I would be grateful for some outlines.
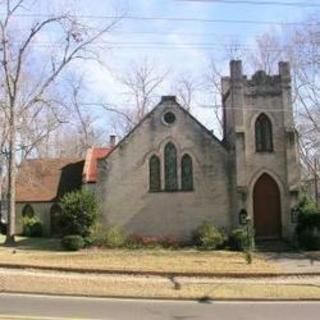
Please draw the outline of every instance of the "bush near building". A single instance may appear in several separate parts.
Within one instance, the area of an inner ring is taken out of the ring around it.
[[[212,223],[205,221],[194,231],[193,236],[193,241],[194,245],[195,245],[201,249],[208,250],[214,250],[222,247],[225,241],[225,235],[215,227]]]
[[[68,193],[63,197],[61,202],[63,210],[62,209],[61,220],[62,231],[63,235],[78,235],[84,238],[90,238],[92,233],[92,229],[97,219],[97,205],[95,195],[91,192],[83,189],[81,190]]]
[[[23,218],[23,235],[27,237],[41,237],[43,234],[43,226],[39,218],[35,216],[30,217],[28,216],[27,216]]]
[[[298,204],[295,209],[298,215],[298,222],[296,228],[296,234],[299,246],[303,249],[308,250],[320,250],[320,210],[316,206],[313,200],[305,196],[304,196]]]
[[[65,236],[62,240],[62,246],[65,250],[72,251],[77,251],[81,249],[85,246],[85,242],[83,238],[81,236],[77,235],[67,235],[69,236]]]

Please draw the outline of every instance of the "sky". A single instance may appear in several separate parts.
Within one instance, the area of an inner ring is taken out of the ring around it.
[[[279,23],[298,22],[305,20],[307,16],[315,12],[315,8],[273,5],[231,4],[210,1],[158,0],[42,0],[31,11],[44,14],[53,11],[58,11],[65,8],[77,13],[84,22],[99,27],[108,22],[108,17],[120,14],[124,17],[109,35],[107,40],[115,44],[110,49],[100,53],[105,67],[89,61],[75,67],[75,71],[85,77],[87,90],[82,99],[88,102],[102,101],[112,104],[121,104],[124,100],[124,89],[113,75],[126,73],[134,63],[138,63],[146,59],[151,62],[159,72],[169,71],[171,81],[163,85],[158,92],[159,100],[161,95],[175,95],[174,86],[174,79],[182,75],[197,80],[207,71],[209,57],[213,57],[223,74],[228,75],[228,59],[225,48],[231,43],[237,43],[247,48],[246,53],[251,51],[256,36],[266,32],[275,32],[280,26],[269,22]],[[212,110],[202,106],[209,104],[208,98],[199,97],[197,103],[192,112],[202,123],[210,129],[215,129],[216,125]],[[318,1],[279,0],[280,3],[301,2],[315,5]],[[176,19],[169,21],[155,18],[167,17]],[[223,20],[226,22],[206,22],[202,20]],[[190,21],[182,21],[178,19],[190,18]],[[242,23],[248,20],[256,23]],[[150,18],[154,19],[139,19],[139,17]],[[127,19],[133,16],[138,19]],[[100,125],[104,125],[105,121],[101,121]],[[237,23],[231,21],[243,21]]]

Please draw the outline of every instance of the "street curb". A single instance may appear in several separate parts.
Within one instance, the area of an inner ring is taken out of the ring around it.
[[[141,276],[151,276],[168,277],[166,278],[175,277],[182,277],[221,278],[237,278],[241,279],[254,278],[268,278],[291,277],[320,277],[320,272],[303,272],[299,273],[295,272],[291,273],[286,273],[282,272],[278,273],[227,273],[189,272],[169,272],[147,271],[139,271],[131,270],[133,271],[117,270],[89,269],[69,267],[56,267],[48,266],[26,265],[7,263],[0,263],[0,268],[15,269],[23,270],[30,269],[43,271],[47,271],[71,273],[90,274],[120,275]]]
[[[147,297],[125,296],[115,296],[111,295],[107,296],[102,295],[68,294],[59,294],[49,293],[35,292],[13,291],[9,291],[1,290],[0,294],[13,294],[30,295],[35,295],[53,297],[87,298],[98,299],[117,299],[121,300],[154,301],[158,301],[189,302],[196,302],[204,304],[211,304],[217,302],[320,302],[320,298],[308,298],[310,299],[302,298],[279,298],[275,299],[271,298],[241,298],[243,299],[235,298],[222,298],[208,299],[205,297],[201,297],[196,299],[186,298],[180,298],[152,297]]]

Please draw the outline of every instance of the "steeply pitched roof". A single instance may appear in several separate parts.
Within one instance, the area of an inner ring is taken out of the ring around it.
[[[101,157],[101,159],[106,158],[119,148],[120,148],[123,143],[145,122],[148,118],[152,117],[156,110],[164,104],[169,104],[179,109],[180,110],[196,123],[207,135],[217,143],[225,150],[227,150],[227,146],[224,141],[219,139],[207,128],[188,111],[179,104],[176,99],[176,96],[162,96],[160,102],[140,120],[118,143],[114,148],[110,149],[108,153],[105,155]]]
[[[16,202],[41,202],[56,201],[67,192],[77,189],[81,187],[84,161],[80,159],[34,159],[30,160],[25,160],[18,170],[16,185]]]
[[[83,173],[83,181],[86,183],[95,183],[97,178],[97,160],[105,157],[111,152],[112,148],[107,148],[91,147],[87,152]]]

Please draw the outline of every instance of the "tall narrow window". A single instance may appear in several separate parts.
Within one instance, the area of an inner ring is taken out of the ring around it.
[[[154,155],[150,158],[149,163],[149,188],[151,192],[156,192],[161,190],[161,178],[160,163],[160,159],[155,155]]]
[[[265,114],[261,114],[257,119],[255,125],[255,129],[256,151],[258,152],[272,152],[273,150],[272,124],[270,120]]]
[[[22,214],[22,216],[28,218],[33,218],[34,216],[34,211],[31,205],[27,204],[23,207]]]
[[[175,146],[170,142],[165,146],[164,155],[165,161],[164,165],[165,173],[165,190],[168,191],[174,191],[178,190],[177,169],[177,151]]]
[[[186,154],[182,157],[181,164],[181,187],[183,191],[192,191],[193,189],[193,175],[192,158],[187,154]]]

